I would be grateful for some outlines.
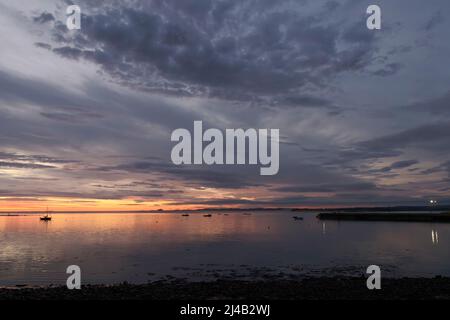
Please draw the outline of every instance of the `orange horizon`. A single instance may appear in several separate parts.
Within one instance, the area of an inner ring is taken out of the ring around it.
[[[48,209],[54,212],[99,212],[154,211],[162,210],[167,211],[197,210],[206,209],[235,209],[258,208],[283,208],[316,209],[325,208],[323,209],[362,207],[376,207],[373,205],[367,205],[363,204],[353,205],[284,205],[277,204],[269,205],[252,204],[244,205],[230,205],[174,204],[172,200],[146,201],[137,201],[133,199],[107,200],[103,199],[58,198],[48,198],[36,199],[28,197],[16,197],[13,199],[5,197],[0,197],[0,213],[23,212],[23,213],[44,212]]]

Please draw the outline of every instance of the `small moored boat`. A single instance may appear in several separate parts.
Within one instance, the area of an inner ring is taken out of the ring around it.
[[[44,216],[40,217],[40,220],[43,221],[51,221],[52,217],[47,214]]]
[[[202,216],[206,217],[212,217],[212,215],[210,214],[206,214]]]
[[[52,218],[49,214],[49,212],[48,207],[45,215],[40,217],[40,220],[43,221],[51,221],[52,219]]]

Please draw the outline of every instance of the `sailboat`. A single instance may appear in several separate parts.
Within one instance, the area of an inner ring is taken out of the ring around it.
[[[40,220],[43,221],[51,221],[52,217],[49,215],[49,211],[47,206],[47,210],[45,215],[40,217]]]

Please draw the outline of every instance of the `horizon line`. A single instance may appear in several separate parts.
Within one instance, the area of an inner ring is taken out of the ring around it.
[[[221,208],[210,208],[188,209],[172,209],[136,210],[63,210],[65,211],[58,210],[54,211],[50,210],[49,213],[159,213],[164,212],[168,213],[179,212],[189,212],[212,211],[272,211],[293,210],[297,211],[338,210],[365,210],[369,209],[371,210],[394,209],[422,209],[430,211],[442,210],[446,210],[450,209],[450,205],[438,205],[433,207],[422,205],[396,205],[394,206],[356,206],[330,207],[318,207],[314,208],[308,207],[262,207],[240,208],[227,207]],[[4,211],[0,210],[0,214],[38,214],[47,213],[47,211],[32,211],[28,210],[14,211]]]

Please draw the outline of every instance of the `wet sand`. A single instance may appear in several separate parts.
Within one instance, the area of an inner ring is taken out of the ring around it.
[[[365,277],[330,277],[308,278],[300,280],[237,281],[231,280],[220,280],[209,282],[188,282],[180,280],[166,281],[158,281],[141,285],[134,285],[125,283],[111,286],[95,285],[83,286],[81,290],[69,290],[65,287],[20,288],[0,289],[0,300],[157,300],[412,300],[450,300],[450,278],[437,276],[433,278],[416,278],[382,279],[381,290],[367,290]]]

